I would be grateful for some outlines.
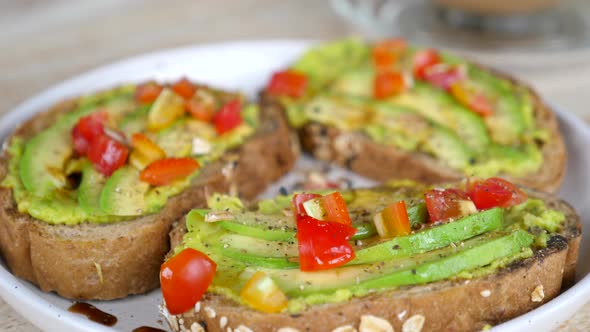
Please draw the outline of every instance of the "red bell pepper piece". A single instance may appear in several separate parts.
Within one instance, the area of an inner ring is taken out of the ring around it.
[[[340,223],[324,221],[318,220],[307,215],[299,214],[297,217],[297,234],[300,264],[300,271],[313,271],[331,269],[345,264],[354,258],[355,254],[348,240],[355,234],[356,229],[351,226]]]

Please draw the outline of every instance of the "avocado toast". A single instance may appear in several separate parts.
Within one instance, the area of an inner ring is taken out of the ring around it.
[[[193,210],[186,217],[186,227],[177,228],[171,235],[175,253],[162,267],[161,276],[165,305],[162,310],[173,330],[242,331],[478,331],[489,325],[495,325],[529,311],[556,296],[573,281],[581,233],[579,217],[568,204],[547,194],[520,189],[501,179],[493,178],[469,183],[458,183],[437,187],[414,183],[391,183],[382,187],[334,192],[292,194],[262,201],[247,207],[234,198],[218,195],[209,200],[209,209]],[[186,276],[190,269],[183,269],[192,251],[201,267],[191,275],[199,281],[195,287]],[[181,283],[183,292],[174,291]]]
[[[290,124],[298,130],[303,149],[321,160],[333,161],[358,173],[380,181],[409,178],[432,183],[443,181],[456,181],[468,176],[486,177],[499,175],[514,182],[537,190],[553,192],[559,187],[565,171],[566,151],[555,116],[532,89],[508,76],[456,56],[431,49],[407,45],[403,40],[393,39],[370,44],[354,39],[347,39],[318,45],[305,53],[286,70],[275,73],[262,94],[263,104],[283,107],[288,116]]]
[[[176,83],[163,85],[152,82],[140,85],[127,85],[66,101],[20,125],[4,144],[0,170],[2,185],[0,189],[0,249],[3,257],[14,274],[35,284],[45,291],[53,291],[66,298],[108,300],[146,292],[158,287],[158,269],[170,247],[168,233],[172,224],[192,208],[205,205],[205,197],[211,192],[229,192],[251,198],[291,168],[297,156],[296,142],[291,140],[286,122],[279,111],[271,109],[259,110],[255,104],[248,103],[240,94],[220,91],[182,79]],[[267,141],[273,141],[275,145],[267,146]]]

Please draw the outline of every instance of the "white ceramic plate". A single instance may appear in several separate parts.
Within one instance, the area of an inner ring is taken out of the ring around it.
[[[6,137],[16,125],[64,98],[103,89],[124,82],[153,79],[162,80],[173,80],[185,75],[195,80],[230,89],[239,89],[253,96],[264,83],[272,72],[287,65],[311,43],[304,41],[262,41],[229,43],[177,49],[140,56],[97,69],[62,83],[26,101],[2,118],[0,122],[0,139]],[[41,292],[33,285],[14,277],[0,261],[0,296],[21,314],[43,330],[52,331],[129,331],[143,325],[166,328],[158,314],[157,306],[162,301],[158,291],[117,301],[92,303],[99,308],[117,316],[119,321],[112,329],[90,322],[84,317],[70,313],[66,309],[73,303],[55,295]],[[583,239],[578,268],[578,281],[576,285],[553,300],[534,311],[498,326],[493,330],[504,331],[520,331],[524,330],[551,331],[578,310],[590,297],[590,259],[589,255],[590,237],[586,232]],[[587,173],[587,167],[590,163],[590,130],[580,119],[563,112],[558,112],[562,129],[566,139],[570,156],[567,176],[560,195],[574,205],[582,216],[586,227],[590,226],[590,177]],[[300,167],[309,167],[309,160],[299,162]]]

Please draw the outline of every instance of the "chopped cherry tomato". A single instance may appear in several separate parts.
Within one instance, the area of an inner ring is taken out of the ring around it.
[[[135,99],[139,102],[145,104],[151,103],[155,101],[163,89],[164,88],[156,83],[151,82],[141,85],[137,87],[135,95]]]
[[[449,221],[450,219],[454,219],[476,212],[476,208],[472,201],[469,198],[468,194],[458,189],[450,188],[452,189],[432,189],[425,192],[425,200],[427,209],[430,217],[430,221],[433,222]]]
[[[312,199],[316,198],[321,197],[321,195],[313,193],[301,193],[299,194],[295,194],[292,199],[292,207],[295,217],[299,214],[305,213],[305,210],[303,206],[303,203]]]
[[[187,99],[191,98],[194,94],[196,90],[196,88],[194,84],[186,78],[182,78],[171,86],[172,91],[179,95],[185,99]]]
[[[240,100],[236,99],[229,102],[222,107],[215,115],[213,119],[214,125],[215,123],[216,130],[219,135],[222,135],[240,125],[243,121],[241,115],[241,104]]]
[[[118,141],[104,134],[96,137],[89,146],[87,155],[89,160],[93,163],[94,167],[101,173],[106,176],[110,176],[115,171],[124,165],[125,165],[129,151],[127,147]]]
[[[215,114],[216,104],[216,99],[212,94],[205,90],[201,89],[196,92],[193,97],[185,102],[185,107],[188,112],[196,119],[205,122],[210,122],[213,118]]]
[[[464,79],[465,75],[463,71],[459,67],[455,66],[449,66],[442,64],[438,64],[440,65],[433,66],[425,70],[424,77],[425,80],[434,85],[447,91],[451,89],[454,84],[463,79]]]
[[[482,116],[488,116],[493,114],[494,110],[491,102],[483,93],[475,91],[466,84],[461,82],[457,82],[452,85],[450,89],[451,93],[456,100],[460,103],[465,106],[469,109]]]
[[[278,72],[273,75],[266,89],[269,94],[276,96],[287,96],[295,98],[300,98],[305,94],[307,86],[307,78],[304,74],[291,70],[286,71]]]
[[[168,184],[176,180],[184,178],[192,173],[199,168],[199,163],[195,160],[191,158],[169,158],[158,160],[148,165],[140,174],[140,179],[143,181],[156,186]]]
[[[132,136],[131,144],[134,149],[131,153],[129,159],[130,164],[137,168],[137,169],[142,170],[154,161],[162,159],[166,157],[166,153],[156,144],[146,136],[140,133],[137,133]]]
[[[437,51],[432,49],[425,49],[415,53],[413,61],[413,72],[415,77],[421,79],[425,79],[426,75],[426,70],[431,67],[435,65],[440,63],[441,61],[440,57]]]
[[[312,271],[328,269],[343,265],[356,257],[348,240],[356,233],[356,229],[351,226],[335,222],[321,221],[307,215],[301,214],[297,216],[297,235],[299,252],[300,266],[300,271]]]
[[[302,204],[305,210],[305,214],[319,220],[341,223],[347,225],[351,225],[352,223],[346,204],[342,196],[338,191],[330,194],[309,200]]]
[[[176,315],[183,313],[194,307],[206,291],[211,283],[215,274],[217,265],[205,254],[191,248],[187,248],[167,261],[161,266],[160,273],[160,283],[163,296],[168,310],[171,314]]]
[[[385,72],[378,72],[375,77],[374,82],[374,97],[377,99],[382,99],[390,97],[394,95],[398,94],[404,90],[405,86],[405,82],[402,74],[398,72],[387,71]]]
[[[375,216],[374,221],[378,234],[384,238],[388,238],[407,235],[411,233],[411,226],[407,212],[406,206],[404,201],[399,201],[388,206]]]
[[[379,70],[384,70],[391,69],[398,60],[401,53],[406,49],[407,45],[406,40],[399,38],[395,38],[393,39],[389,39],[376,43],[372,50],[373,60],[375,67]]]
[[[104,134],[104,126],[108,119],[108,114],[103,111],[97,111],[83,117],[81,117],[76,125],[72,130],[72,135],[75,151],[81,155],[86,155],[87,152],[90,145],[94,139]]]
[[[275,313],[280,312],[287,307],[288,301],[287,297],[271,278],[261,271],[257,271],[248,281],[240,293],[240,297],[246,302],[254,308],[263,312],[270,313]]]
[[[478,209],[489,209],[495,207],[500,207],[505,208],[520,204],[527,200],[528,197],[526,193],[521,190],[515,185],[508,181],[500,178],[490,178],[483,181],[477,181],[469,186],[469,196]]]

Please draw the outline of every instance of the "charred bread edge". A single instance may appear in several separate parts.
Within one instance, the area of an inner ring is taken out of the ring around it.
[[[452,181],[462,179],[465,175],[460,172],[449,167],[440,161],[424,153],[410,152],[402,150],[393,146],[388,146],[376,143],[362,133],[356,132],[343,132],[335,128],[311,121],[298,130],[301,143],[303,150],[310,153],[320,160],[333,161],[355,172],[379,181],[394,179],[410,178],[430,183]],[[548,129],[550,140],[542,146],[543,163],[538,171],[523,177],[505,176],[509,180],[526,187],[548,192],[556,192],[565,176],[567,157],[567,152],[563,138],[559,130],[558,123],[555,115],[531,87],[508,75],[479,64],[472,63],[480,68],[511,82],[518,88],[525,89],[531,96],[536,127]],[[262,92],[261,97],[262,105],[281,105],[279,99]]]
[[[545,193],[530,190],[531,197],[543,199],[549,207],[562,211],[567,216],[562,233],[551,237],[546,248],[536,251],[533,257],[510,264],[494,274],[469,280],[442,281],[420,286],[412,286],[356,298],[346,303],[318,305],[294,315],[286,313],[268,314],[244,307],[220,295],[207,293],[193,309],[181,315],[170,315],[163,305],[162,311],[173,331],[225,331],[229,328],[240,331],[280,331],[285,328],[284,332],[303,331],[315,332],[336,330],[349,331],[346,327],[359,328],[359,324],[382,324],[384,319],[397,331],[479,331],[487,324],[496,325],[529,311],[556,297],[560,291],[573,283],[581,235],[581,221],[574,209],[565,202]],[[186,229],[182,224],[171,233],[172,244],[179,244]]]
[[[204,205],[208,193],[236,191],[245,198],[253,198],[275,180],[291,169],[298,156],[298,142],[293,139],[283,113],[274,108],[265,108],[260,111],[260,123],[256,133],[239,147],[226,153],[222,160],[203,168],[201,173],[185,191],[171,198],[159,213],[141,217],[135,220],[104,224],[84,223],[72,226],[52,225],[19,212],[10,188],[0,188],[0,251],[6,263],[14,274],[39,286],[42,291],[53,291],[65,298],[88,300],[108,300],[146,292],[159,286],[159,269],[165,255],[170,249],[168,234],[173,222],[180,218],[192,208]],[[5,147],[15,135],[28,139],[55,122],[59,116],[75,108],[76,98],[58,104],[46,112],[37,115],[20,125],[6,141]],[[0,178],[5,178],[10,155],[5,149],[0,158]]]

